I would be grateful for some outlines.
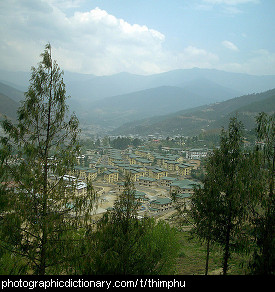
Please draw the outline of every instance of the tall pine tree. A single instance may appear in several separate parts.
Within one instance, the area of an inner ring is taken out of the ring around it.
[[[86,186],[87,191],[82,194],[78,192],[79,185],[77,179],[68,175],[76,162],[75,158],[79,151],[78,138],[78,118],[74,115],[69,116],[69,111],[66,102],[67,97],[63,77],[63,73],[56,62],[52,58],[51,44],[47,44],[44,51],[41,55],[42,60],[37,67],[33,67],[29,87],[25,95],[25,99],[18,110],[17,124],[14,124],[6,119],[1,123],[5,134],[1,139],[0,157],[1,169],[1,193],[7,201],[8,206],[2,214],[1,235],[1,245],[12,252],[21,255],[28,266],[28,272],[43,275],[52,269],[73,258],[74,242],[70,236],[88,220],[94,197],[93,190],[89,182]]]
[[[253,228],[253,234],[255,241],[255,247],[253,257],[250,264],[252,273],[257,274],[264,274],[268,275],[275,274],[275,239],[274,235],[275,231],[275,207],[274,184],[275,160],[275,115],[269,115],[265,113],[261,113],[256,117],[257,125],[257,136],[259,144],[254,152],[254,156],[259,157],[260,162],[258,162],[258,177],[260,178],[260,182],[257,187],[253,189],[253,192],[258,191],[256,199],[253,205],[251,203],[251,215],[250,217]]]
[[[192,210],[191,214],[195,222],[197,235],[208,242],[213,241],[219,244],[223,250],[223,261],[222,266],[224,275],[228,273],[229,261],[232,252],[239,248],[244,244],[240,240],[241,231],[246,220],[248,212],[247,207],[247,193],[245,188],[247,167],[246,169],[246,157],[243,151],[243,143],[242,124],[235,118],[231,118],[227,131],[223,129],[221,133],[220,144],[220,148],[214,150],[212,154],[208,157],[206,165],[206,174],[204,182],[204,188],[198,189],[192,199]]]

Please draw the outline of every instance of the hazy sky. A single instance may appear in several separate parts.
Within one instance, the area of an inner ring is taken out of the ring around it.
[[[275,74],[275,0],[270,0],[0,0],[0,69],[29,71],[31,66],[35,65],[41,60],[39,56],[47,42],[51,43],[53,50],[53,55],[62,69],[82,73],[90,73],[98,75],[107,75],[122,72],[127,72],[139,74],[152,74],[176,69],[197,67],[204,68],[215,68],[233,72],[241,72],[260,75],[265,74]]]

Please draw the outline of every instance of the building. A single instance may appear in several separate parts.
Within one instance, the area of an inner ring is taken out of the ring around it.
[[[136,164],[141,165],[144,167],[149,166],[151,166],[152,162],[150,160],[142,158],[137,158],[135,159],[136,163]]]
[[[178,180],[171,183],[170,187],[172,192],[182,193],[186,193],[193,194],[194,192],[194,187],[199,185],[201,184],[192,180],[185,179],[183,180]]]
[[[84,182],[80,182],[82,181],[78,182],[77,182],[76,186],[76,190],[75,190],[77,195],[84,195],[87,191],[87,184]]]
[[[156,166],[146,166],[145,169],[146,174],[145,175],[147,176],[155,179],[158,180],[163,177],[166,176],[167,176],[167,170],[163,168]]]
[[[139,177],[144,176],[145,176],[145,171],[143,169],[139,168],[131,167],[132,166],[124,168],[124,174],[127,175],[125,174],[130,174],[132,176],[133,182],[137,182],[139,178]]]
[[[116,170],[111,169],[103,172],[104,176],[104,180],[108,182],[109,183],[111,183],[118,182],[119,174],[120,173]]]
[[[170,198],[166,197],[164,198],[158,197],[158,198],[151,201],[150,204],[150,209],[151,211],[155,211],[157,212],[169,210],[172,206],[172,200]]]
[[[181,164],[179,164],[178,167],[178,174],[181,176],[189,176],[191,175],[191,171],[193,167],[191,164],[183,163]]]
[[[90,170],[89,169],[89,168],[77,165],[75,166],[74,167],[74,174],[81,179],[86,179],[86,171]]]
[[[176,201],[180,203],[183,207],[183,208],[190,209],[190,202],[191,194],[189,193],[178,193],[174,195],[176,196],[175,197]]]
[[[147,200],[146,195],[146,193],[139,191],[135,191],[135,199],[139,201],[139,202],[143,202]]]
[[[96,180],[97,176],[97,171],[94,169],[90,169],[85,172],[86,174],[86,178],[92,181]]]
[[[159,184],[162,186],[169,187],[171,186],[171,182],[172,184],[173,182],[178,180],[176,179],[178,178],[170,177],[164,176],[166,177],[162,177],[159,181]]]
[[[168,170],[173,172],[174,171],[178,171],[179,167],[178,168],[179,162],[175,161],[176,160],[172,160],[168,159],[170,160],[165,160],[163,166],[164,164],[164,167]]]
[[[157,180],[153,178],[148,177],[144,177],[142,176],[138,178],[138,182],[140,186],[144,186],[149,187],[156,186],[157,184]]]
[[[208,151],[209,152],[207,148],[199,148],[197,149],[191,149],[186,151],[186,158],[189,159],[199,159],[204,158],[208,155]]]

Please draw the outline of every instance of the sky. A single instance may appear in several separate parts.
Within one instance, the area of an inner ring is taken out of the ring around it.
[[[244,73],[256,75],[275,75],[275,0],[0,0],[0,69],[12,71],[29,71],[32,66],[36,66],[47,43],[51,43],[53,57],[63,70],[85,74],[108,75],[124,72],[146,75],[164,72],[177,69],[204,68],[212,68],[232,72]]]

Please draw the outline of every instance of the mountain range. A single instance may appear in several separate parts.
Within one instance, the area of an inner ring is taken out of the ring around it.
[[[175,125],[178,129],[182,128],[170,119],[198,111],[202,105],[206,112],[214,112],[219,109],[217,105],[237,97],[246,96],[252,102],[258,102],[252,98],[257,93],[266,91],[275,87],[275,75],[259,76],[227,72],[211,69],[206,69],[192,68],[194,69],[177,70],[151,75],[138,75],[123,73],[107,76],[97,76],[89,74],[82,74],[65,72],[64,76],[67,92],[71,97],[68,101],[71,110],[75,111],[80,120],[81,124],[93,124],[113,130],[117,133],[128,133],[137,127],[144,130],[146,125],[146,131],[153,131],[152,124],[169,119],[170,126]],[[0,115],[6,114],[15,119],[16,108],[23,97],[23,91],[26,91],[29,84],[30,72],[8,72],[0,70]],[[205,128],[204,123],[211,119],[202,120],[201,128]],[[191,123],[201,125],[194,120]],[[204,105],[210,105],[207,109]],[[185,117],[185,123],[189,120]]]
[[[222,127],[226,128],[231,117],[236,116],[241,120],[246,130],[250,130],[256,127],[255,118],[259,112],[265,112],[269,114],[275,114],[275,89],[273,89],[262,93],[246,95],[238,97],[221,102],[180,111],[167,115],[155,117],[127,123],[113,131],[113,135],[130,135],[128,134],[141,135],[157,134],[168,135],[179,134],[187,136],[193,136],[204,132],[219,133]]]

